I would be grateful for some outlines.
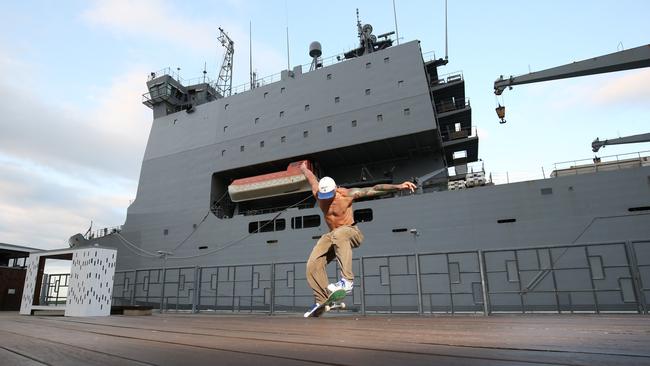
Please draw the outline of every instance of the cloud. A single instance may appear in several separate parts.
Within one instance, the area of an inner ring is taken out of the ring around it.
[[[92,24],[105,27],[119,34],[132,34],[189,45],[196,49],[205,49],[206,45],[215,43],[214,35],[216,28],[204,22],[185,20],[164,1],[150,0],[133,1],[129,0],[112,0],[110,1],[95,1],[93,7],[82,13],[82,18]]]
[[[219,33],[217,26],[221,26],[235,43],[235,63],[233,79],[233,87],[248,82],[249,76],[249,35],[248,24],[234,23],[228,18],[206,20],[208,16],[198,19],[184,16],[181,10],[162,0],[144,0],[140,1],[118,0],[93,2],[91,7],[82,13],[81,17],[89,24],[107,29],[115,34],[155,40],[177,49],[180,53],[188,49],[204,56],[216,47],[220,55],[223,51],[217,40]],[[253,53],[254,71],[257,71],[258,78],[277,73],[287,67],[284,50],[280,52],[267,44],[257,42],[253,39]],[[244,7],[240,1],[232,0],[229,5],[238,8]],[[264,32],[252,24],[253,36],[258,32]],[[197,69],[195,75],[182,72],[190,78],[200,75]],[[215,60],[220,68],[222,60],[221,55]],[[160,69],[166,65],[159,65]]]
[[[593,103],[598,105],[605,104],[642,105],[646,105],[650,99],[650,69],[639,70],[623,73],[609,81],[601,84],[592,91],[590,98]]]
[[[41,163],[72,175],[79,173],[103,172],[131,178],[137,175],[143,153],[151,117],[150,111],[139,103],[143,89],[145,71],[140,70],[129,72],[116,78],[107,90],[101,91],[102,100],[89,110],[69,106],[65,107],[49,105],[42,99],[26,90],[6,85],[0,80],[0,108],[3,112],[2,129],[0,136],[0,152]]]
[[[0,78],[0,109],[4,117],[0,121],[0,214],[0,242],[50,249],[65,247],[69,236],[86,229],[92,219],[96,228],[122,224],[129,201],[135,197],[138,177],[151,120],[151,111],[139,103],[145,87],[145,68],[136,67],[114,78],[106,88],[96,88],[89,107],[81,107],[77,99],[66,100],[67,106],[48,104],[47,99],[33,93],[22,85],[10,85],[11,78]],[[21,75],[20,68],[8,67],[8,75]],[[16,65],[8,56],[0,60],[4,66]]]

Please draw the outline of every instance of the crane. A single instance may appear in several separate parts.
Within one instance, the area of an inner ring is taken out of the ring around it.
[[[234,43],[221,27],[219,27],[220,34],[217,39],[220,41],[222,46],[226,49],[216,85],[217,91],[224,97],[230,96],[232,91],[232,74],[234,50]]]
[[[646,67],[650,67],[650,44],[642,46],[588,59],[560,66],[518,76],[511,76],[505,79],[502,74],[494,83],[494,91],[496,95],[501,95],[506,88],[512,88],[512,86],[546,81],[612,72]]]
[[[644,134],[640,134],[623,137],[611,139],[603,140],[602,141],[597,138],[592,142],[592,151],[597,152],[602,147],[609,145],[633,143],[650,142],[650,133],[646,133]]]

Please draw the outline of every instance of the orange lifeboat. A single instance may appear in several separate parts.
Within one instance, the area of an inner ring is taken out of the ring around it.
[[[311,170],[311,163],[306,160],[290,163],[285,171],[270,173],[256,176],[237,179],[228,186],[228,190],[230,197],[233,202],[238,202],[278,196],[293,193],[311,191],[311,187],[305,176],[301,172],[299,167],[304,161]]]

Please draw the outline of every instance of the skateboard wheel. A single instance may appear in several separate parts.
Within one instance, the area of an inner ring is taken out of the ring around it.
[[[340,305],[341,309],[345,309],[346,308],[346,304],[343,302],[341,302]]]
[[[325,306],[325,311],[330,311],[331,309],[332,308],[328,305]]]

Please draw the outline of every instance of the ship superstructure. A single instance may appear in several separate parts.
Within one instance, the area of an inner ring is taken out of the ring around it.
[[[355,290],[353,303],[362,311],[454,311],[599,310],[645,311],[644,274],[650,267],[650,168],[643,158],[634,168],[585,174],[558,174],[552,179],[492,186],[482,171],[470,171],[467,164],[478,160],[478,143],[462,73],[445,74],[438,71],[448,60],[424,55],[417,40],[393,46],[389,33],[375,38],[371,28],[360,27],[360,47],[343,55],[329,65],[319,59],[321,52],[309,52],[315,58],[309,71],[301,66],[282,71],[278,81],[253,83],[247,90],[233,89],[231,95],[222,95],[208,80],[186,85],[171,73],[151,73],[144,101],[154,116],[135,201],[129,207],[125,224],[119,231],[97,238],[72,237],[71,244],[118,247],[117,272],[113,297],[116,302],[158,304],[165,308],[204,310],[256,310],[301,309],[312,301],[304,277],[304,263],[314,243],[327,229],[309,189],[292,172],[292,164],[307,159],[317,174],[332,176],[342,186],[359,187],[412,180],[419,184],[416,194],[397,194],[355,203],[355,218],[367,240],[355,252],[355,271],[363,285]]]

